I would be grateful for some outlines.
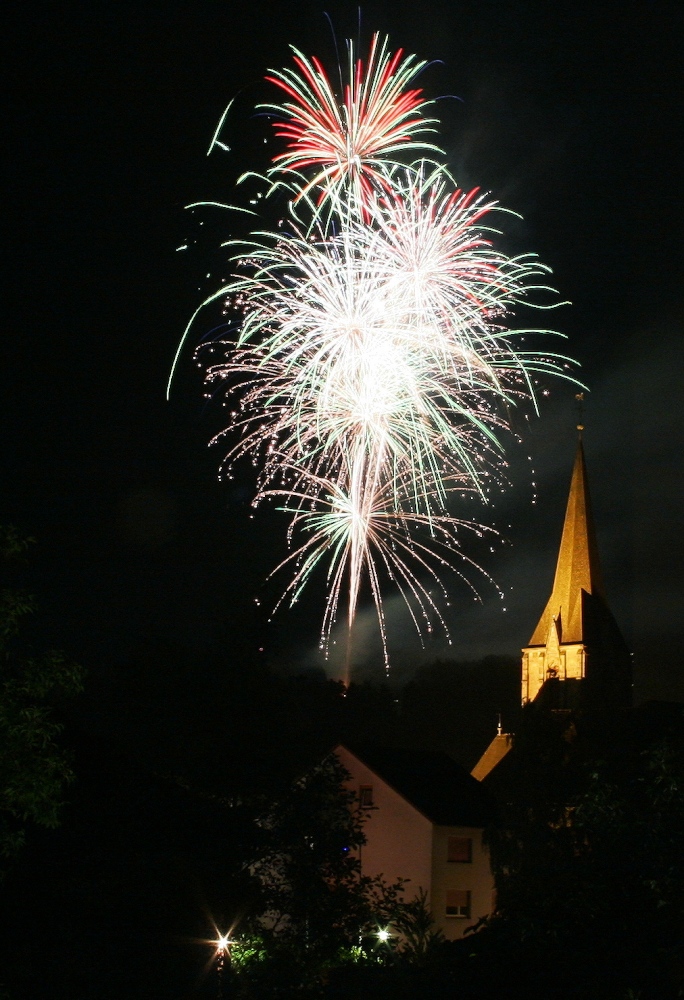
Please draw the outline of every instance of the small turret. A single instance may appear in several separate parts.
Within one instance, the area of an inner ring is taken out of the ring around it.
[[[501,713],[498,713],[497,733],[472,770],[471,775],[479,781],[483,781],[505,757],[511,748],[511,735],[503,732],[502,719]]]

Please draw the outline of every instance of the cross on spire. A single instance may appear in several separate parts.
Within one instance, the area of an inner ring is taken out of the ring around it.
[[[575,396],[577,415],[577,429],[581,440],[582,433],[584,426],[583,414],[584,410],[584,392],[579,392]]]

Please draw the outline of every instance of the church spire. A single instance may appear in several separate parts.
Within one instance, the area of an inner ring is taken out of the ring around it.
[[[628,705],[631,701],[631,658],[623,639],[606,603],[590,500],[581,434],[583,428],[580,410],[577,429],[579,435],[552,592],[527,647],[522,650],[522,703],[542,699],[549,707],[570,708],[580,705],[597,709]]]
[[[603,582],[593,521],[582,441],[580,436],[577,448],[552,592],[545,609],[530,640],[530,646],[545,645],[552,624],[555,620],[561,642],[583,642],[582,591],[605,598]]]

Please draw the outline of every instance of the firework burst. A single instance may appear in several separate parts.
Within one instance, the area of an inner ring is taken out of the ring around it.
[[[420,137],[436,131],[437,120],[423,117],[423,111],[431,102],[422,97],[422,90],[410,86],[427,64],[411,55],[405,57],[401,49],[391,54],[387,41],[376,33],[373,37],[366,65],[354,55],[353,43],[348,41],[349,65],[343,100],[339,100],[323,67],[316,58],[310,60],[293,48],[296,69],[286,68],[274,71],[266,78],[286,93],[288,99],[281,105],[264,105],[276,115],[275,134],[286,141],[286,150],[274,158],[274,172],[288,175],[314,172],[298,193],[299,199],[313,188],[319,188],[319,200],[351,187],[358,203],[362,204],[386,184],[385,169],[396,153],[419,149],[441,153],[438,148]]]
[[[513,308],[546,291],[548,270],[532,256],[509,258],[494,246],[497,230],[490,224],[499,206],[480,192],[457,189],[445,168],[423,160],[401,166],[392,160],[397,151],[425,147],[422,138],[436,123],[422,114],[429,103],[412,84],[425,63],[396,52],[375,35],[365,69],[349,45],[349,81],[339,102],[320,63],[295,52],[295,69],[282,69],[267,77],[289,96],[282,106],[270,105],[286,150],[275,157],[271,175],[293,192],[293,210],[276,233],[255,233],[247,243],[235,245],[233,278],[206,302],[223,297],[232,316],[222,361],[207,368],[208,383],[223,384],[235,404],[230,425],[218,438],[230,441],[226,466],[248,456],[259,468],[255,503],[273,499],[290,517],[288,557],[276,568],[292,571],[281,601],[295,602],[318,567],[327,565],[328,592],[320,638],[325,648],[344,594],[350,631],[365,580],[372,594],[388,665],[382,593],[387,580],[399,589],[420,632],[446,625],[430,589],[434,584],[446,596],[443,573],[471,563],[456,535],[483,528],[453,515],[450,505],[456,491],[485,495],[488,478],[497,472],[506,410],[533,395],[533,375],[542,370],[566,377],[567,359],[557,354],[524,351],[505,323]]]

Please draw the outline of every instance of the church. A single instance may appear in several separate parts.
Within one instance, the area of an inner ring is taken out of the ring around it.
[[[470,774],[445,753],[339,746],[335,752],[350,775],[349,788],[355,792],[361,805],[371,809],[364,830],[367,839],[360,856],[363,875],[408,879],[405,899],[425,893],[436,925],[448,940],[459,939],[474,922],[492,912],[495,905],[493,880],[484,835],[486,827],[496,820],[497,803],[488,779],[508,755],[513,741],[500,727]],[[554,712],[603,712],[629,708],[632,698],[632,659],[607,603],[597,547],[580,426],[552,590],[527,646],[522,649],[521,678],[521,702]]]
[[[528,643],[522,650],[521,677],[521,701],[523,705],[533,702],[541,708],[552,711],[612,711],[632,706],[632,658],[607,602],[600,563],[582,440],[582,426],[578,425],[578,439],[552,589],[551,593]],[[512,740],[500,729],[471,772],[480,781],[484,780],[508,753]]]

